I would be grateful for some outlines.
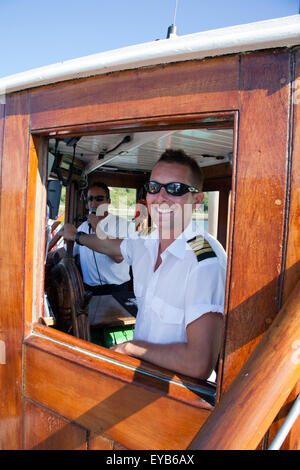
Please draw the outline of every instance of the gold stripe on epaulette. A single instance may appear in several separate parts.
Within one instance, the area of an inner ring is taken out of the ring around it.
[[[209,252],[213,252],[212,248],[210,246],[209,248],[205,248],[197,250],[198,251],[193,250],[196,256],[199,256],[197,255],[207,253]]]
[[[200,235],[192,239],[187,242],[191,248],[194,252],[199,262],[205,259],[213,257],[217,257],[209,242],[201,235]]]
[[[210,247],[210,245],[207,241],[203,240],[202,240],[197,243],[191,243],[190,245],[193,250],[196,249],[207,247]]]
[[[146,236],[151,234],[155,229],[154,227],[148,227],[142,230],[138,233],[138,236]]]

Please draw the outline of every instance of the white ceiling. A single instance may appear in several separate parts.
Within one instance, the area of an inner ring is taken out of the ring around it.
[[[140,132],[132,134],[110,134],[91,136],[85,136],[81,137],[76,146],[75,156],[85,164],[85,172],[89,173],[101,167],[112,167],[116,169],[134,171],[150,171],[160,156],[166,148],[183,149],[187,154],[195,159],[201,167],[223,163],[230,161],[233,150],[233,129],[187,129],[161,132]],[[64,141],[59,141],[58,151],[64,155],[73,156],[73,147],[69,145]],[[51,139],[49,143],[49,151],[54,154],[55,144],[55,140]],[[124,137],[130,135],[130,141],[119,145],[123,141]],[[103,157],[98,159],[100,153]],[[212,157],[206,157],[203,155],[209,155]]]

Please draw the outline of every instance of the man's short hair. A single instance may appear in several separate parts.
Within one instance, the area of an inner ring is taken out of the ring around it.
[[[166,163],[171,163],[169,164],[175,163],[180,164],[189,168],[191,176],[192,184],[198,189],[202,190],[204,177],[202,170],[194,159],[186,154],[183,150],[179,149],[166,149],[156,163],[156,165],[163,162]]]
[[[98,187],[104,189],[106,198],[108,201],[110,198],[110,192],[108,187],[105,183],[96,181],[96,182],[91,183],[88,187],[88,190],[93,189],[91,188]]]

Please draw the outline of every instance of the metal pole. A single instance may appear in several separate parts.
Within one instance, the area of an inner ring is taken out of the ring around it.
[[[294,423],[298,417],[300,413],[300,396],[299,394],[297,398],[295,401],[284,422],[274,439],[268,449],[269,450],[279,450],[281,446],[292,427]]]

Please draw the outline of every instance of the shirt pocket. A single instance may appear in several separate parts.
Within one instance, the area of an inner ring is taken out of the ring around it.
[[[161,299],[157,297],[153,297],[151,303],[151,307],[152,309],[163,323],[169,324],[178,325],[182,324],[184,320],[184,310],[173,306],[169,304]]]

